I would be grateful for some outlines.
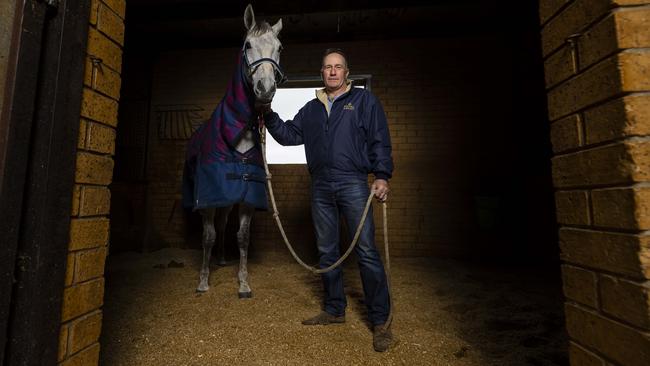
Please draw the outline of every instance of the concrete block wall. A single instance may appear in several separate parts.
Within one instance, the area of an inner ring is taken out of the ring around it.
[[[478,137],[474,129],[478,123],[500,123],[499,119],[510,118],[509,84],[501,82],[500,78],[509,72],[507,60],[492,58],[491,54],[509,47],[487,35],[483,38],[400,40],[349,42],[333,44],[285,45],[281,62],[290,76],[318,76],[322,52],[326,47],[339,46],[348,52],[352,74],[372,74],[372,91],[382,100],[389,120],[396,170],[391,184],[393,191],[389,205],[391,251],[396,255],[458,254],[472,249],[468,244],[468,232],[477,225],[472,188],[472,145]],[[160,241],[161,245],[187,246],[188,227],[187,219],[179,210],[180,188],[185,140],[167,140],[158,138],[156,110],[171,105],[189,105],[202,107],[203,118],[207,118],[221,98],[233,70],[238,48],[212,50],[176,51],[161,54],[156,63],[153,80],[149,170],[152,239]],[[309,199],[309,176],[305,166],[273,165],[271,169],[280,212],[290,238],[300,245],[313,246]],[[284,245],[270,213],[259,212],[254,218],[252,229],[252,245],[284,251]],[[374,210],[378,225],[381,211],[378,205]],[[436,49],[436,57],[431,57],[430,49]],[[201,230],[200,225],[194,225],[191,230]]]
[[[547,0],[540,2],[540,12],[549,114],[554,155],[552,163],[560,242],[567,328],[570,338],[570,357],[572,365],[614,365],[637,366],[650,364],[650,222],[649,218],[650,144],[649,134],[650,117],[650,0]]]
[[[59,365],[93,365],[98,363],[100,347],[98,341],[101,330],[104,283],[104,265],[108,250],[109,234],[110,191],[108,187],[112,179],[117,121],[117,114],[121,82],[120,73],[124,32],[125,0],[92,0],[91,9],[79,134],[69,248],[62,311],[62,321],[59,343]]]

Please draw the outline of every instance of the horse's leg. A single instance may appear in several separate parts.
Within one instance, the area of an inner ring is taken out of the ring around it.
[[[209,267],[211,251],[214,244],[216,235],[215,231],[214,222],[215,208],[209,208],[207,209],[201,209],[200,212],[202,216],[203,230],[202,240],[203,250],[203,256],[202,267],[200,273],[200,281],[196,291],[200,292],[206,292],[209,288],[208,282],[209,278]]]
[[[253,296],[247,280],[248,279],[247,264],[248,250],[250,238],[250,224],[254,212],[254,208],[244,203],[241,203],[239,209],[239,230],[237,236],[240,255],[240,263],[238,275],[239,283],[239,298],[249,298]]]
[[[218,252],[217,255],[217,263],[222,266],[226,264],[225,257],[225,234],[228,217],[233,206],[227,206],[229,207],[218,208],[216,214],[217,235],[216,242]]]

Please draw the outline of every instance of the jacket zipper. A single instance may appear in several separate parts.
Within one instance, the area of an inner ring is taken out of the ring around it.
[[[331,109],[329,113],[328,112],[326,108],[325,107],[326,117],[326,121],[325,132],[327,133],[329,129],[329,120],[331,112]]]
[[[326,115],[325,136],[326,134],[326,150],[327,148],[326,157],[326,161],[327,173],[330,177],[331,175],[331,162],[332,164],[330,153],[331,155],[331,143],[329,135],[329,122],[332,110],[331,108],[328,114],[328,112],[326,107],[324,106],[325,111]],[[333,105],[332,103],[332,107],[333,109]]]

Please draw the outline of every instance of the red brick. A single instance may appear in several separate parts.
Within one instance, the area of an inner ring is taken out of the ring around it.
[[[110,212],[110,191],[107,187],[93,186],[83,186],[81,193],[81,200],[79,216],[87,216],[108,215]]]
[[[90,26],[88,36],[87,54],[102,60],[102,67],[107,67],[119,73],[121,71],[122,61],[122,50],[119,45],[114,42],[94,28]]]
[[[561,257],[564,261],[578,265],[602,270],[638,279],[650,279],[650,236],[618,233],[612,233],[590,230],[567,228],[560,228],[559,233]]]
[[[626,96],[588,110],[584,112],[585,122],[586,140],[587,144],[591,144],[631,136],[637,136],[650,135],[650,95],[644,94]]]
[[[73,191],[72,204],[71,212],[71,216],[76,216],[79,214],[79,210],[81,193],[81,187],[78,185],[74,185]]]
[[[647,28],[650,23],[650,10],[642,7],[620,9],[609,15],[579,38],[580,62],[580,68],[583,69],[611,54],[627,48],[646,48],[650,46],[650,32],[647,32]]]
[[[102,315],[101,311],[97,311],[91,314],[75,320],[70,323],[69,334],[69,349],[68,353],[73,354],[97,342],[100,336],[102,321]]]
[[[574,114],[551,124],[551,140],[554,152],[559,153],[570,149],[574,149],[583,145],[583,134],[582,119],[579,114]]]
[[[91,8],[89,22],[92,25],[96,25],[99,7],[101,3],[101,0],[91,0]]]
[[[77,219],[73,218],[71,221],[70,232],[70,241],[69,250],[78,250],[103,246],[106,246],[108,242],[109,232],[109,220],[105,218],[83,219]]]
[[[604,312],[617,318],[650,331],[650,280],[640,283],[601,274],[599,283],[602,308]]]
[[[617,37],[619,42],[619,48],[623,49],[628,48],[646,48],[650,46],[650,33],[647,26],[650,22],[650,11],[647,7],[638,7],[623,9],[615,13]],[[649,5],[648,1],[639,0],[641,1],[628,1],[634,5]]]
[[[102,0],[103,2],[104,3],[114,11],[123,19],[125,18],[126,2],[126,0]]]
[[[616,29],[615,18],[614,14],[610,14],[596,24],[577,39],[579,53],[580,69],[585,69],[605,57],[610,55],[618,50],[618,43]]]
[[[90,56],[86,58],[84,82],[84,85],[92,89],[100,92],[115,100],[119,100],[120,96],[121,81],[121,77],[119,73],[107,67],[103,67],[101,63],[93,63],[93,62]]]
[[[555,195],[557,223],[571,225],[590,225],[589,204],[589,197],[587,191],[558,191]]]
[[[70,253],[67,255],[66,268],[66,272],[64,285],[66,286],[70,286],[73,282],[75,269],[75,255]]]
[[[103,185],[111,184],[114,164],[112,157],[108,156],[99,155],[82,152],[78,152],[77,155],[75,181],[77,183],[83,183]]]
[[[576,186],[603,185],[626,184],[650,180],[650,142],[638,139],[631,139],[626,141],[556,157],[552,159],[552,165],[553,179],[555,187],[562,188]]]
[[[610,0],[576,0],[571,4],[545,26],[542,31],[542,44],[543,54],[547,55],[563,44],[570,35],[578,33],[587,25],[606,13],[610,8]]]
[[[99,343],[97,343],[70,357],[60,364],[60,366],[91,366],[98,365],[99,361],[99,356],[100,348]]]
[[[107,125],[115,127],[117,124],[118,102],[115,100],[100,94],[88,88],[84,88],[82,98],[81,116],[89,119],[103,123]]]
[[[79,149],[83,149],[85,148],[86,138],[86,131],[87,121],[82,118],[80,120],[80,126],[79,131],[77,148]]]
[[[620,74],[621,84],[621,90],[625,92],[645,92],[650,90],[650,78],[646,76],[650,75],[650,52],[643,50],[630,49],[622,52],[618,55],[618,66]]]
[[[124,22],[122,18],[111,9],[106,6],[102,5],[98,7],[97,22],[97,29],[106,35],[111,39],[123,47],[124,41]]]
[[[595,273],[581,268],[568,265],[562,265],[563,290],[566,297],[575,301],[589,306],[595,308],[598,306],[597,277]]]
[[[59,336],[59,340],[58,355],[57,359],[59,362],[61,361],[66,357],[68,341],[68,324],[61,326]]]
[[[98,279],[69,287],[64,290],[62,313],[62,321],[67,321],[100,308],[103,303],[104,289],[104,279]]]
[[[569,353],[570,365],[575,366],[606,366],[605,361],[595,354],[585,349],[576,343],[574,342],[570,342],[569,347]]]
[[[105,126],[99,123],[89,122],[88,125],[88,141],[86,145],[86,149],[100,153],[113,155],[115,152],[115,142],[116,132],[114,128]]]
[[[577,61],[574,49],[570,44],[567,44],[546,59],[544,63],[546,87],[550,88],[576,74],[577,72]]]
[[[561,7],[573,0],[544,0],[539,2],[539,6],[540,22],[545,23],[548,19],[559,11]]]
[[[622,229],[641,230],[646,230],[650,229],[650,187],[640,186],[634,186],[626,188],[616,188],[597,190],[592,190],[592,200],[594,224],[597,226]]]
[[[552,90],[548,94],[549,118],[554,120],[604,100],[621,94],[625,92],[634,92],[650,90],[650,79],[644,76],[650,74],[650,53],[637,50],[629,50],[609,57],[583,73],[569,80]]]
[[[101,247],[96,249],[84,250],[76,253],[76,260],[74,281],[75,283],[87,281],[87,280],[100,277],[104,275],[105,262],[107,251],[107,247]]]
[[[604,317],[595,312],[567,303],[565,307],[567,330],[571,338],[591,348],[596,349],[608,358],[618,363],[628,366],[647,366],[650,362],[650,335]]]

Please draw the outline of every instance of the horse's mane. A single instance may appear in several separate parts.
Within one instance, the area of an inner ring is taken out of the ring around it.
[[[247,35],[248,36],[259,36],[268,32],[272,31],[272,27],[269,23],[265,21],[261,21],[261,22],[255,24],[255,26],[251,29],[249,31]]]

